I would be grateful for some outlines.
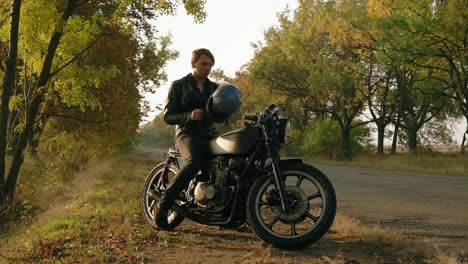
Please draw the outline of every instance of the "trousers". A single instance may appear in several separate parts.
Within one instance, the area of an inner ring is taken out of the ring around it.
[[[179,171],[172,182],[168,187],[160,204],[161,209],[167,210],[171,208],[181,191],[188,187],[189,183],[195,176],[199,170],[207,167],[210,155],[209,145],[210,137],[185,133],[184,132],[177,135],[176,140],[176,146],[185,162],[185,164]]]

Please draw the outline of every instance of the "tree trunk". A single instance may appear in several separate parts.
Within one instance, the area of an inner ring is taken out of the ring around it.
[[[377,137],[378,137],[377,144],[377,154],[382,155],[384,154],[384,147],[385,125],[383,124],[377,124],[377,128],[378,132]]]
[[[36,87],[36,96],[32,101],[27,113],[25,127],[20,136],[17,147],[14,153],[12,164],[9,171],[5,187],[5,193],[12,201],[19,172],[24,159],[24,150],[29,139],[33,138],[33,130],[38,112],[43,99],[45,87],[50,77],[50,74],[54,57],[61,38],[63,34],[63,27],[73,12],[77,0],[68,0],[67,5],[61,17],[61,23],[52,36],[50,40],[48,48],[39,78]]]
[[[466,136],[468,133],[468,128],[463,135],[463,137],[461,145],[461,155],[464,155],[465,154],[465,150]]]
[[[407,130],[408,142],[408,148],[410,152],[414,152],[417,148],[417,132],[418,130],[414,128],[410,128]]]
[[[465,115],[465,118],[467,122],[466,127],[465,133],[463,135],[462,141],[461,145],[460,154],[463,155],[465,154],[465,150],[466,136],[468,133],[468,115]]]
[[[351,128],[349,127],[345,127],[342,131],[342,152],[343,158],[347,160],[351,160],[352,151],[351,148],[351,141],[350,136]]]
[[[36,117],[42,100],[42,95],[37,95],[34,99],[29,107],[27,116],[25,129],[23,131],[20,136],[17,147],[14,153],[13,160],[10,168],[5,187],[5,194],[9,197],[9,201],[13,199],[14,193],[19,172],[24,160],[24,150],[28,143],[28,139],[32,138],[34,123]]]
[[[302,130],[304,130],[307,126],[309,119],[309,112],[307,107],[305,105],[303,108],[302,118],[301,119]]]
[[[10,41],[9,52],[6,64],[5,74],[3,80],[0,113],[0,196],[3,196],[5,189],[5,166],[6,150],[7,134],[9,110],[9,104],[14,88],[16,72],[18,45],[18,38],[20,14],[21,0],[14,0],[13,2],[11,26],[10,31]]]
[[[396,153],[398,138],[399,129],[400,125],[400,116],[398,116],[397,121],[396,119],[395,126],[393,136],[392,142],[391,153],[391,154],[395,154]]]

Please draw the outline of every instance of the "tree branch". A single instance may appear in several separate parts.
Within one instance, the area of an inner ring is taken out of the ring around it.
[[[50,74],[50,78],[51,77],[55,75],[68,66],[77,60],[77,59],[98,42],[101,38],[105,36],[105,34],[100,34],[102,35],[98,35],[98,37],[91,42],[88,46],[76,54],[71,60],[66,63]]]
[[[373,120],[370,120],[366,121],[362,121],[358,123],[351,126],[353,128],[368,124],[369,123],[371,123],[375,121]]]
[[[80,2],[75,4],[75,7],[76,9],[82,6],[87,3],[92,2],[89,0],[84,0]]]
[[[445,104],[442,105],[442,106],[437,109],[435,113],[430,116],[429,118],[423,119],[422,123],[421,121],[419,126],[419,124],[418,123],[418,128],[419,128],[423,125],[431,120],[440,113],[445,106]]]
[[[56,114],[47,114],[47,117],[56,117],[60,118],[69,119],[85,123],[89,123],[98,124],[110,121],[105,119],[101,120],[95,120],[83,118],[77,116],[62,114],[58,114],[58,113]]]

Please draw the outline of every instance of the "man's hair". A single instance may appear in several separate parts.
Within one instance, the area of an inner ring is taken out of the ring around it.
[[[212,61],[214,66],[215,62],[215,60],[213,55],[209,50],[204,48],[199,48],[201,49],[197,49],[192,52],[192,61],[197,62],[201,56],[201,55],[205,55],[209,57]]]

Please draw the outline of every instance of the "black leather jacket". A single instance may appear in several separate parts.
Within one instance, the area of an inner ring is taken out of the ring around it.
[[[210,137],[214,136],[213,122],[207,118],[199,121],[190,120],[191,112],[195,109],[202,109],[204,110],[209,97],[216,89],[218,85],[206,78],[203,84],[203,89],[201,93],[197,87],[197,82],[191,73],[186,76],[173,82],[169,91],[167,99],[167,103],[164,110],[164,119],[167,124],[172,125],[176,125],[176,136],[183,132],[188,134],[205,136]]]

